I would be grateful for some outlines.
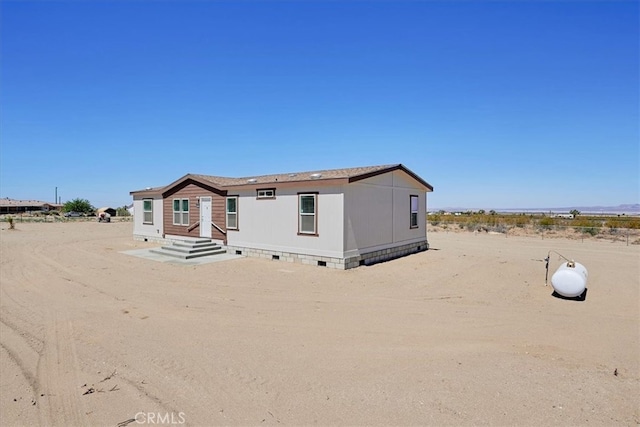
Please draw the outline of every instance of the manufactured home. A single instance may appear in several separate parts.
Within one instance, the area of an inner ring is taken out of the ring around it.
[[[14,214],[30,212],[46,212],[60,209],[63,205],[33,200],[18,200],[6,198],[2,198],[0,201],[0,214]]]
[[[385,260],[428,249],[426,225],[426,197],[433,187],[402,164],[279,174],[237,178],[192,174],[188,174],[165,186],[132,191],[134,210],[134,239],[162,242],[201,238],[210,239],[223,245],[229,253],[346,269]]]

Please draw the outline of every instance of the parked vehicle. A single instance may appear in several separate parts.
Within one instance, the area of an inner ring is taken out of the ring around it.
[[[63,215],[66,217],[81,217],[82,215],[82,213],[73,211],[69,211],[71,212],[67,212]]]
[[[98,222],[110,222],[111,218],[111,216],[109,213],[105,212],[102,212],[98,214]]]

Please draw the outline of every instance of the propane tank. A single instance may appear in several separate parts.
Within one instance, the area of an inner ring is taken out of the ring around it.
[[[584,265],[572,260],[560,265],[551,278],[551,284],[556,293],[562,296],[570,298],[577,297],[583,294],[586,288],[588,273]]]

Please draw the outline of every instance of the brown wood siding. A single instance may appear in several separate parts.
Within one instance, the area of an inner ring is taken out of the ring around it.
[[[224,219],[224,211],[225,197],[192,183],[191,183],[164,198],[163,203],[163,213],[164,231],[166,235],[173,235],[197,238],[200,234],[200,227],[198,226],[191,228],[192,225],[199,221],[199,209],[197,205],[199,197],[208,196],[212,197],[212,221],[221,228],[226,231],[226,225]],[[189,225],[173,225],[173,199],[189,199]],[[212,238],[226,241],[226,235],[219,231],[217,228],[212,226]]]
[[[217,226],[226,231],[226,210],[225,206],[226,200],[226,196],[214,195],[212,199],[212,220]],[[220,232],[217,228],[212,226],[212,234],[214,239],[223,239],[225,244],[227,243],[227,239],[226,235]]]

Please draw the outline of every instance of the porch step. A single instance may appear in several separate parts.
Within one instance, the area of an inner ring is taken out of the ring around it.
[[[211,243],[212,243],[211,239],[202,237],[195,238],[188,238],[184,237],[186,238],[173,240],[173,243],[188,244]]]
[[[157,249],[151,249],[150,252],[182,259],[189,259],[213,255],[225,254],[227,250],[218,244],[213,242],[209,239],[190,239],[188,240],[173,241],[171,245],[162,247]]]
[[[204,249],[211,248],[220,247],[220,245],[210,241],[204,242],[193,243],[182,241],[177,241],[172,243],[172,246],[168,246],[171,248],[176,248],[199,249]]]

